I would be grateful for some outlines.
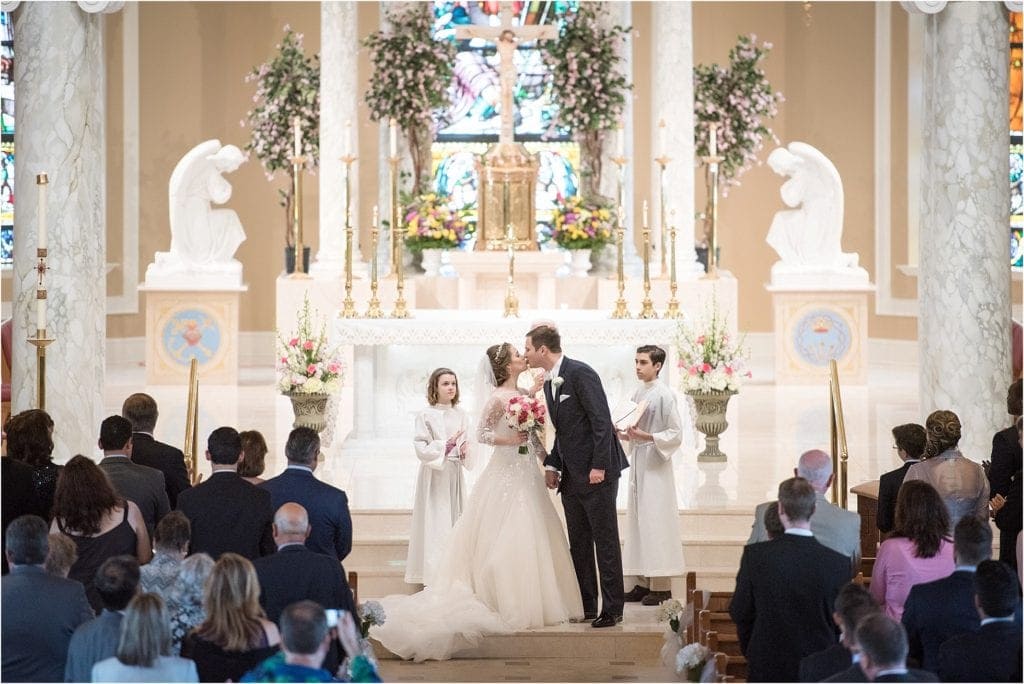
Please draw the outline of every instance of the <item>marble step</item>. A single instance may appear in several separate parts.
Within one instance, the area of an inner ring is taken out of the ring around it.
[[[581,658],[566,657],[541,659],[530,657],[504,660],[492,659],[459,659],[440,662],[432,661],[418,663],[410,661],[394,660],[381,660],[379,670],[383,680],[389,682],[623,682],[670,682],[679,680],[675,673],[648,654],[643,659]]]

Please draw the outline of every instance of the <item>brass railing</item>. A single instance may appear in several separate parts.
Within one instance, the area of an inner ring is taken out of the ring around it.
[[[848,505],[848,449],[842,405],[841,391],[836,361],[832,359],[829,363],[830,407],[830,441],[833,466],[832,498],[834,503],[845,509]]]
[[[198,471],[198,375],[197,360],[193,358],[190,363],[186,414],[185,435],[183,449],[187,471],[191,484],[195,485],[203,478]]]

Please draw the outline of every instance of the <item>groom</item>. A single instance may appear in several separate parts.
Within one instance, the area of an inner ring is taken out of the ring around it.
[[[586,619],[591,619],[593,627],[610,627],[622,621],[624,594],[621,550],[618,532],[616,499],[620,472],[629,465],[616,435],[605,394],[598,374],[587,364],[562,356],[559,331],[549,325],[537,325],[526,334],[525,355],[530,366],[545,369],[544,390],[550,417],[556,432],[554,446],[545,461],[547,487],[560,491],[565,512],[571,553],[580,589]],[[602,610],[598,616],[598,578],[599,569]],[[595,546],[598,567],[595,571]]]

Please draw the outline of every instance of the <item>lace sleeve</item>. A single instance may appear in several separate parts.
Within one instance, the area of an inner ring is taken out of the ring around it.
[[[503,444],[505,442],[496,436],[495,431],[504,413],[505,406],[503,401],[496,395],[492,395],[485,404],[478,423],[476,433],[477,437],[477,441],[484,444],[493,445]]]

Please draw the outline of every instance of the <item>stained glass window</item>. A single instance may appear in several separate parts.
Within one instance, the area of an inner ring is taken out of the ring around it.
[[[1010,177],[1011,191],[1010,222],[1011,266],[1016,269],[1024,269],[1024,125],[1022,121],[1022,67],[1022,19],[1024,13],[1010,11],[1010,67],[1009,71],[1010,105],[1009,113],[1010,133]]]
[[[11,12],[0,12],[0,264],[11,264],[13,259],[14,215],[14,129],[15,123],[13,69],[13,30]]]
[[[455,41],[458,49],[454,67],[454,79],[449,91],[451,104],[437,119],[437,133],[433,147],[433,183],[439,193],[453,196],[457,204],[475,206],[477,194],[475,159],[497,141],[500,128],[500,99],[499,58],[495,45],[483,39],[460,39],[455,36],[459,26],[500,26],[499,2],[472,0],[434,0],[435,38]],[[539,154],[540,163],[536,199],[538,229],[542,234],[549,229],[549,216],[556,197],[575,195],[578,187],[579,147],[571,139],[571,133],[555,125],[557,106],[552,95],[550,74],[542,52],[534,42],[519,44],[514,57],[517,79],[513,92],[515,103],[515,140],[524,144],[529,152]],[[579,7],[576,2],[512,2],[516,25],[559,25]]]

